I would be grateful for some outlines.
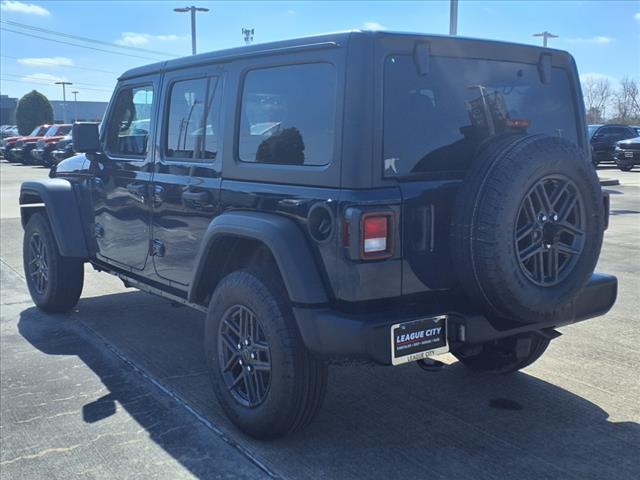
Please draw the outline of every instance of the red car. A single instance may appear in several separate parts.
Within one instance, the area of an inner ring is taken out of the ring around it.
[[[46,132],[45,136],[39,139],[35,144],[30,153],[32,158],[45,166],[51,166],[53,159],[51,153],[59,142],[71,133],[72,125],[70,124],[62,124],[58,125],[54,125]]]
[[[0,152],[4,158],[11,162],[16,161],[16,157],[14,155],[14,149],[19,141],[29,139],[38,139],[44,136],[51,126],[49,125],[42,125],[37,127],[27,136],[21,136],[9,137],[4,139],[0,148]]]
[[[69,133],[71,129],[71,125],[67,124],[62,124],[60,125],[51,125],[44,135],[37,137],[25,137],[17,141],[12,150],[12,154],[15,159],[25,164],[34,163],[37,159],[31,154],[40,140],[51,138],[57,139],[58,141],[64,136]]]

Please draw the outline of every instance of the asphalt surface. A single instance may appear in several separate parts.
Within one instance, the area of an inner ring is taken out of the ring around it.
[[[239,433],[225,418],[214,397],[206,375],[202,344],[202,315],[186,308],[173,308],[168,302],[122,286],[118,280],[87,268],[83,296],[75,311],[66,315],[47,315],[37,310],[28,298],[21,267],[21,230],[17,200],[20,181],[47,176],[44,169],[1,162],[0,167],[0,259],[1,263],[0,386],[0,478],[5,479],[44,478],[258,478],[267,477],[313,479],[389,478],[522,479],[640,479],[640,258],[637,247],[640,236],[640,171],[602,170],[600,175],[621,180],[619,186],[611,187],[612,216],[598,270],[618,275],[620,283],[619,300],[608,316],[560,329],[563,333],[536,364],[513,376],[497,377],[469,373],[450,356],[441,357],[448,365],[442,372],[428,373],[411,364],[400,367],[331,367],[329,388],[322,413],[307,430],[286,439],[266,443],[256,442]]]

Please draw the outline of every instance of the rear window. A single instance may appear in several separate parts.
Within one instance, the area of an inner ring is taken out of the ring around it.
[[[533,65],[487,60],[431,57],[428,75],[420,75],[411,55],[397,55],[386,58],[384,78],[384,161],[385,176],[400,176],[426,172],[463,171],[467,169],[480,143],[493,136],[510,133],[546,134],[560,136],[576,143],[578,134],[568,77],[564,70],[553,67],[550,84],[540,82],[537,66]]]
[[[242,103],[238,151],[240,159],[245,162],[298,165],[325,165],[329,163],[333,155],[335,131],[336,73],[333,65],[325,63],[293,65],[254,70],[247,74],[244,84]]]

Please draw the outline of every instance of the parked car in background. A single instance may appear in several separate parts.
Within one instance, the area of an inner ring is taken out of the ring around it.
[[[0,137],[4,138],[8,137],[19,136],[19,132],[16,125],[3,125],[0,129]]]
[[[65,159],[71,157],[74,153],[73,148],[72,135],[67,135],[61,140],[57,143],[55,147],[51,152],[51,156],[53,160],[52,164],[56,165]]]
[[[630,171],[636,165],[640,165],[640,136],[637,137],[617,142],[615,150],[615,162],[619,169],[623,171]]]
[[[33,153],[36,148],[39,141],[52,139],[52,141],[58,141],[70,132],[72,125],[68,124],[61,124],[59,125],[51,125],[42,137],[36,137],[26,138],[19,140],[14,148],[14,157],[25,164],[38,163],[40,160],[34,157]]]
[[[617,142],[624,140],[633,138],[638,136],[637,132],[633,127],[626,125],[618,125],[613,124],[609,125],[589,125],[589,133],[592,155],[592,160],[595,166],[602,162],[615,162],[615,150]]]
[[[37,141],[35,147],[31,150],[31,154],[34,160],[46,166],[51,166],[53,162],[52,152],[60,141],[70,134],[72,125],[70,124],[53,125],[47,132],[44,137]]]
[[[42,125],[35,128],[28,136],[19,136],[9,137],[2,140],[2,144],[0,148],[0,152],[4,158],[11,162],[16,160],[15,154],[14,150],[18,142],[24,140],[22,139],[38,138],[42,137],[47,131],[50,127],[50,125]]]

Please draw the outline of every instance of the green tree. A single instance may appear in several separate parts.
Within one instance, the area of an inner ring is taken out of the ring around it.
[[[44,124],[52,124],[54,120],[53,110],[52,106],[47,97],[35,90],[23,96],[19,101],[16,110],[16,122],[20,135],[28,135],[37,126]]]

